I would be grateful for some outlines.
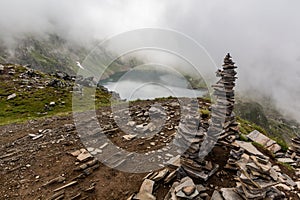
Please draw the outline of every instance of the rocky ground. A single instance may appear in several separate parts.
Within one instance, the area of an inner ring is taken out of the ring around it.
[[[83,163],[70,154],[78,150],[86,148],[82,144],[77,134],[74,124],[72,116],[56,117],[48,118],[44,120],[30,121],[24,124],[13,124],[0,127],[1,147],[1,178],[0,182],[1,188],[1,196],[5,199],[56,199],[57,193],[64,192],[65,199],[70,199],[80,194],[80,199],[88,198],[91,199],[123,199],[138,189],[145,174],[130,174],[111,169],[100,163],[96,163],[94,173],[83,172],[77,168]],[[175,107],[171,109],[169,113],[174,113],[168,122],[168,126],[152,138],[143,139],[141,138],[132,139],[131,141],[124,139],[124,132],[116,128],[110,113],[110,107],[103,107],[98,113],[98,117],[100,122],[107,125],[105,129],[113,131],[107,131],[107,136],[111,138],[112,142],[128,150],[147,151],[161,148],[165,146],[171,141],[175,131],[175,127],[179,119],[179,113],[172,112],[179,106],[175,103]],[[144,117],[137,117],[141,112],[141,108],[148,109],[153,102],[148,101],[144,102],[137,102],[131,109],[137,124],[142,124],[149,120]],[[75,180],[77,182],[63,190],[54,191],[56,189]],[[169,100],[161,104],[166,106],[175,100]],[[169,159],[172,155],[166,155],[164,159]],[[93,158],[87,158],[88,162]]]
[[[0,192],[1,199],[104,199],[127,199],[139,191],[145,177],[149,180],[154,179],[153,195],[158,199],[164,199],[177,177],[168,176],[170,180],[166,181],[167,176],[175,170],[166,167],[165,173],[146,175],[149,173],[126,173],[108,167],[95,159],[96,154],[104,154],[111,144],[105,142],[97,148],[85,147],[79,138],[72,116],[65,116],[34,120],[21,124],[13,124],[0,127],[0,163],[1,167]],[[102,107],[97,113],[99,124],[104,125],[102,130],[110,141],[116,145],[130,152],[149,153],[155,150],[160,152],[151,162],[164,164],[177,155],[170,154],[170,146],[175,134],[181,115],[178,101],[174,99],[167,99],[158,101],[140,101],[130,104],[129,114],[133,120],[125,126],[129,129],[141,129],[138,133],[145,133],[145,137],[141,137],[137,134],[128,134],[128,131],[119,129],[116,123],[116,117],[112,114],[110,107]],[[225,168],[232,153],[230,145],[217,145],[206,159],[219,165],[218,171],[207,181],[195,181],[196,186],[201,189],[202,199],[209,199],[216,189],[227,188],[235,188],[237,180],[236,171]],[[158,131],[156,125],[150,122],[149,114],[153,108],[154,103],[159,104],[166,114],[166,119],[162,130]],[[291,187],[286,183],[277,187],[286,193],[286,199],[298,199],[299,181],[296,186]],[[271,165],[278,165],[276,169],[289,176],[296,182],[297,178],[294,171],[278,164],[274,157],[270,157]],[[210,106],[208,102],[201,100],[199,105],[203,108]],[[130,164],[116,159],[116,166]],[[259,146],[258,148],[263,154],[268,155],[269,151]],[[115,159],[115,155],[111,155],[111,159]]]

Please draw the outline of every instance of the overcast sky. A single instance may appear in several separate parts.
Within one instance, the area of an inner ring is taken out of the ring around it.
[[[300,11],[300,0],[226,0],[165,0],[76,0],[0,0],[0,36],[6,43],[11,44],[14,38],[28,32],[40,35],[45,33],[54,32],[73,41],[85,42],[91,39],[103,39],[122,32],[145,27],[154,27],[172,29],[179,31],[193,38],[205,48],[217,64],[221,64],[223,58],[227,51],[231,53],[239,68],[239,80],[238,85],[240,92],[250,89],[256,91],[255,95],[262,93],[272,96],[278,105],[291,113],[296,117],[300,117],[300,106],[298,102],[300,95]]]

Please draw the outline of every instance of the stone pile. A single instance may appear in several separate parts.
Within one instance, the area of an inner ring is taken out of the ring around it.
[[[224,60],[223,69],[218,71],[216,75],[222,78],[212,87],[215,89],[214,94],[216,98],[216,103],[212,107],[211,125],[207,133],[205,127],[200,127],[199,124],[200,120],[198,116],[200,114],[191,109],[187,111],[188,115],[184,116],[184,119],[177,129],[177,134],[175,140],[175,144],[181,148],[181,165],[182,171],[191,177],[201,179],[205,181],[216,172],[219,166],[218,165],[204,160],[204,158],[199,155],[203,153],[202,148],[205,151],[210,148],[205,146],[215,141],[220,135],[222,133],[221,137],[227,139],[228,142],[232,142],[237,134],[237,125],[235,121],[235,118],[232,112],[234,107],[234,89],[236,77],[235,65],[231,58],[230,54],[227,54]],[[203,141],[204,135],[207,135],[207,140],[200,149],[200,145]]]
[[[182,112],[187,112],[188,114],[184,116],[180,124],[177,129],[176,137],[173,143],[179,147],[179,152],[181,155],[180,161],[182,170],[181,176],[187,175],[191,177],[201,179],[205,181],[218,169],[218,165],[216,165],[210,162],[199,159],[200,144],[201,144],[204,138],[205,134],[205,130],[201,127],[199,127],[199,114],[198,109],[194,108],[188,108]]]
[[[79,178],[83,178],[86,176],[90,175],[94,171],[100,167],[99,162],[98,160],[94,158],[88,150],[84,149],[79,149],[81,150],[77,150],[71,153],[72,156],[76,157],[78,162],[74,163],[78,166],[75,169],[75,171],[79,171],[82,173],[77,177]]]
[[[212,114],[211,118],[213,124],[209,125],[213,127],[210,135],[213,137],[219,136],[220,139],[224,139],[229,142],[233,142],[237,135],[238,130],[237,128],[238,124],[236,123],[234,113],[233,115],[234,103],[235,103],[234,94],[235,80],[237,79],[236,74],[238,73],[234,70],[237,68],[231,58],[230,54],[227,54],[224,59],[223,70],[219,69],[216,73],[218,77],[222,77],[216,84],[212,86],[214,89],[214,95],[216,99],[216,103],[212,105]]]
[[[236,164],[237,161],[241,159],[241,157],[244,153],[244,151],[241,147],[239,150],[234,150],[233,148],[230,152],[230,156],[228,160],[226,166],[225,164],[225,169],[236,170],[237,172],[238,168]]]
[[[168,168],[155,173],[151,173],[146,177],[139,192],[133,195],[127,199],[144,200],[154,200],[159,184],[172,186],[164,199],[169,200],[192,199],[231,200],[241,200],[246,199],[250,200],[269,199],[284,199],[292,194],[299,197],[300,181],[296,182],[286,174],[282,173],[279,166],[272,164],[269,157],[260,152],[251,142],[247,142],[236,140],[238,133],[238,128],[233,111],[235,101],[234,98],[234,89],[236,77],[235,65],[228,53],[224,60],[223,69],[218,71],[217,75],[222,78],[213,86],[216,103],[212,106],[211,118],[208,128],[208,123],[204,119],[200,119],[199,112],[193,106],[183,107],[181,115],[180,123],[176,130],[176,134],[173,142],[178,148],[179,155],[173,158],[165,164]],[[231,149],[229,158],[225,167],[222,160],[217,165],[215,160],[209,157],[205,159],[206,144],[212,144],[217,141],[217,145],[224,144],[226,150],[228,147]],[[280,146],[276,142],[265,136],[257,131],[254,131],[247,136],[251,140],[261,144],[267,149],[275,153],[281,150]],[[293,147],[289,151],[295,160],[299,158],[300,138],[293,139]],[[220,184],[210,184],[209,178],[216,173],[212,180],[216,177],[220,178]],[[230,177],[230,186],[224,186],[232,188],[224,188],[222,181]],[[237,176],[230,175],[236,172]],[[212,191],[212,196],[209,198],[208,192],[210,195]],[[144,189],[147,185],[148,189]]]
[[[200,184],[195,184],[192,179],[188,177],[185,177],[181,179],[180,182],[174,182],[168,194],[166,195],[165,199],[189,199],[196,199],[209,198],[209,196],[206,192],[207,188]]]
[[[178,169],[176,170],[169,168],[165,168],[160,171],[149,173],[144,179],[139,191],[135,194],[132,194],[127,200],[156,200],[155,194],[158,184],[169,184],[174,181],[171,185],[171,187],[169,191],[163,199],[169,200],[190,199],[208,199],[209,197],[208,193],[208,188],[200,184],[195,184],[193,180],[189,177],[185,177],[177,181],[176,178],[176,173]]]
[[[281,192],[282,190],[291,191],[296,194],[299,190],[298,186],[298,182],[294,182],[289,176],[281,172],[281,170],[278,165],[273,165],[269,160],[269,158],[260,152],[250,143],[239,141],[237,141],[232,145],[236,146],[237,150],[231,150],[229,159],[225,168],[232,170],[237,170],[237,188],[224,188],[220,190],[225,200],[226,199],[270,199],[285,199],[285,193]]]
[[[188,115],[184,116],[176,131],[176,136],[174,142],[179,148],[180,152],[179,153],[183,154],[184,157],[192,159],[196,159],[198,157],[199,149],[200,142],[203,141],[203,132],[201,132],[201,128],[198,132],[199,120],[199,113],[197,113],[197,108],[196,111],[195,110],[186,108],[185,112],[188,112]]]
[[[276,153],[281,150],[281,147],[273,140],[269,138],[263,134],[256,130],[253,131],[246,136],[250,139],[250,140],[260,144],[264,147],[270,151],[275,154]]]
[[[291,147],[289,148],[286,154],[287,157],[293,159],[291,160],[295,161],[294,167],[295,165],[295,167],[300,169],[300,136],[298,136],[294,138],[293,137]]]
[[[247,154],[243,154],[241,159],[236,163],[239,168],[238,175],[238,180],[236,192],[245,199],[263,199],[267,198],[271,199],[278,198],[283,198],[285,197],[284,193],[280,192],[276,187],[272,187],[278,184],[278,173],[273,169],[271,164],[267,157],[263,156],[261,157],[257,156],[250,156]]]

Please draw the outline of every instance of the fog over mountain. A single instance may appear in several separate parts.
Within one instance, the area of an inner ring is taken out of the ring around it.
[[[75,42],[79,44],[84,44],[96,39],[101,40],[123,32],[139,28],[150,27],[172,29],[183,33],[193,38],[205,48],[217,64],[221,64],[222,59],[227,52],[231,53],[238,66],[238,90],[242,95],[258,97],[264,95],[272,98],[281,109],[292,116],[299,119],[300,115],[300,106],[298,102],[300,95],[300,26],[299,22],[300,14],[298,10],[300,6],[300,1],[296,0],[285,1],[281,0],[247,0],[243,1],[233,0],[224,1],[220,0],[189,1],[175,0],[162,1],[156,0],[88,0],[84,1],[74,0],[65,0],[61,1],[55,0],[1,0],[0,5],[0,40],[10,47],[14,47],[16,39],[21,37],[25,34],[30,34],[41,37],[49,33],[55,33],[71,42]]]

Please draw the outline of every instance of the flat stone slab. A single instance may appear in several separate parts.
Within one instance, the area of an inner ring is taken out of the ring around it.
[[[295,161],[293,159],[289,158],[278,158],[278,160],[277,158],[278,162],[287,163],[295,163]]]
[[[261,156],[265,157],[264,154],[263,154],[254,147],[251,143],[242,141],[235,141],[234,143],[238,145],[238,146],[242,148],[249,153],[253,155]]]
[[[192,179],[188,177],[186,177],[182,179],[179,185],[175,187],[175,191],[176,193],[180,191],[182,188],[186,187],[191,186],[195,187],[195,185]]]
[[[155,182],[149,179],[145,179],[142,184],[140,188],[140,189],[139,193],[143,193],[144,192],[152,194],[153,190],[153,187]]]
[[[167,160],[166,165],[172,168],[176,169],[181,166],[180,159],[180,155],[175,156],[177,157],[172,157],[168,162]]]
[[[77,157],[78,160],[82,162],[87,160],[91,158],[93,158],[93,157],[88,151],[84,149],[85,150],[81,150],[81,152]]]
[[[189,196],[188,196],[181,190],[175,194],[177,195],[175,196],[181,197],[187,199],[194,199],[197,195],[198,197],[199,193],[197,190],[193,190],[195,191]]]
[[[139,200],[156,200],[155,196],[154,196],[151,194],[147,192],[143,191],[144,192],[139,192],[134,198],[134,199]]]
[[[152,180],[157,181],[159,181],[163,179],[169,172],[169,170],[168,169],[164,169],[160,171],[159,172]]]
[[[253,131],[246,136],[253,141],[258,143],[262,145],[266,148],[274,153],[275,153],[282,149],[281,148],[276,142],[263,134],[256,130]]]
[[[268,143],[269,146],[275,143],[275,141],[274,141],[270,143],[270,141],[271,139],[266,136],[258,131],[256,130],[253,131],[246,136],[253,141],[254,141],[261,144],[265,146]]]
[[[243,198],[234,191],[234,188],[222,188],[221,190],[223,198],[226,200],[243,200]]]
[[[135,138],[137,135],[127,134],[129,135],[126,135],[122,136],[122,138],[128,141],[129,141]]]
[[[275,153],[281,150],[281,146],[277,144],[274,144],[266,148],[268,149],[268,150],[274,153]]]
[[[223,200],[222,195],[216,190],[215,190],[212,195],[212,196],[210,200]]]

